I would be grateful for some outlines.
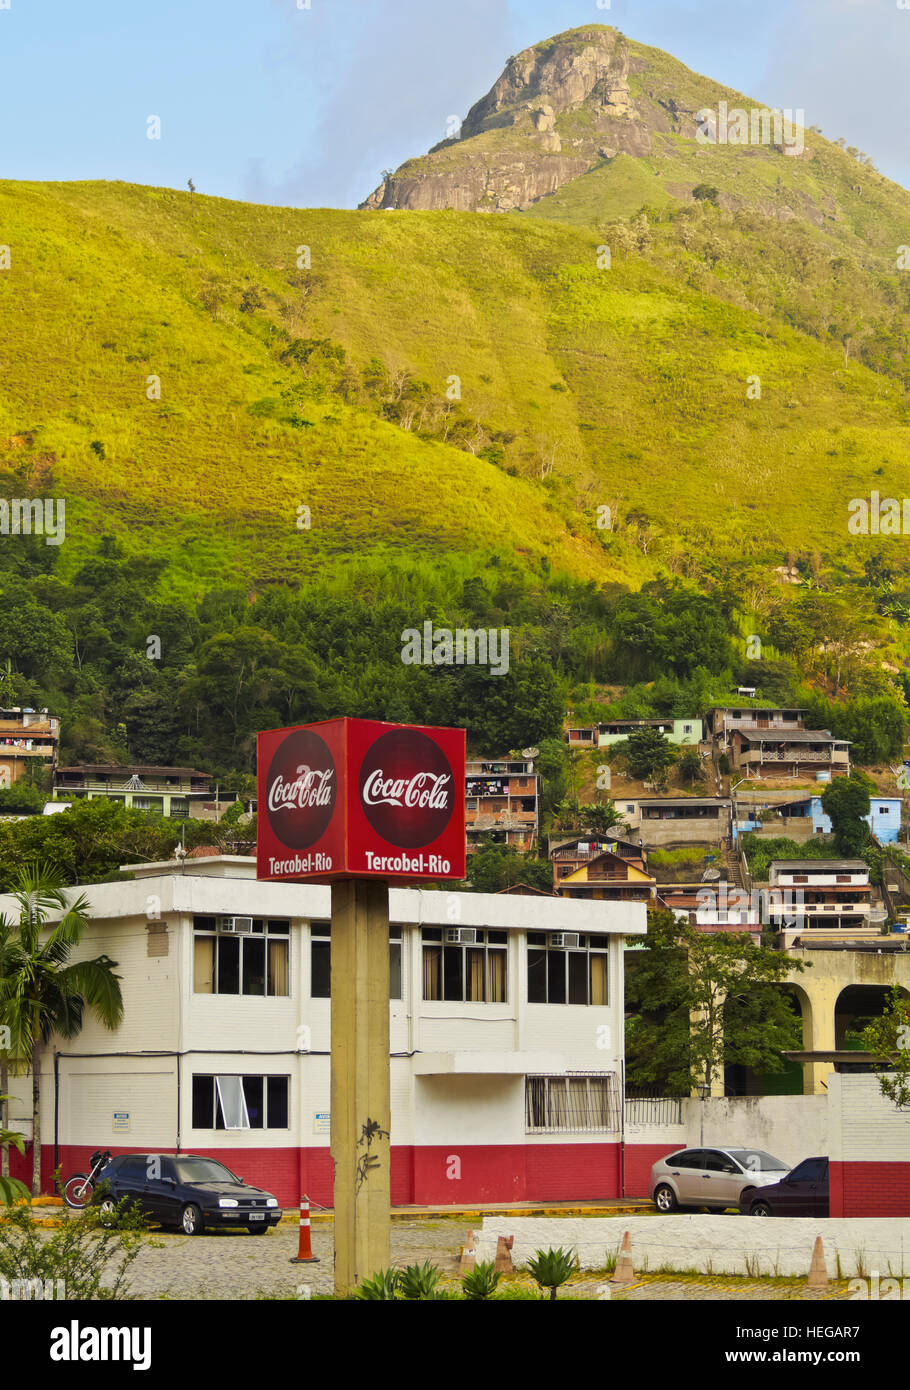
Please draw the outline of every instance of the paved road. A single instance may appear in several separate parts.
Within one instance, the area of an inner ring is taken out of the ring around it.
[[[314,1293],[332,1293],[332,1225],[314,1225],[311,1243],[320,1263],[297,1266],[289,1262],[297,1252],[298,1232],[296,1225],[282,1224],[261,1237],[242,1232],[223,1232],[193,1237],[155,1231],[133,1267],[131,1277],[132,1294],[141,1299],[210,1299],[304,1298]],[[628,1288],[607,1285],[606,1278],[587,1275],[575,1279],[561,1292],[561,1297],[639,1301],[754,1300],[820,1300],[847,1297],[847,1282],[833,1283],[824,1291],[808,1291],[804,1280],[760,1280],[702,1276],[644,1275]],[[457,1275],[458,1259],[470,1226],[448,1220],[391,1223],[391,1254],[393,1264],[399,1266],[431,1260],[450,1279]],[[534,1287],[526,1274],[519,1282]]]

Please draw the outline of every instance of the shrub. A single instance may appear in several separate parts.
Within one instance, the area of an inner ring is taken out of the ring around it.
[[[61,1281],[65,1300],[126,1300],[131,1297],[127,1276],[130,1267],[140,1253],[145,1226],[138,1204],[122,1201],[102,1224],[99,1209],[92,1207],[69,1215],[60,1228],[50,1232],[37,1226],[28,1205],[7,1208],[0,1230],[0,1277],[8,1281],[40,1281],[45,1285]]]
[[[495,1291],[501,1277],[500,1273],[495,1271],[494,1261],[477,1263],[474,1270],[461,1278],[461,1285],[465,1298],[471,1301],[479,1301],[491,1298]]]
[[[549,1297],[551,1301],[557,1299],[557,1288],[567,1281],[578,1265],[577,1255],[571,1251],[551,1248],[545,1251],[538,1250],[533,1259],[528,1262],[528,1267],[532,1276],[540,1287],[549,1289]]]

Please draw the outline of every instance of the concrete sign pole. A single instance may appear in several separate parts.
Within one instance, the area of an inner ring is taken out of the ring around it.
[[[390,1265],[390,1053],[389,1024],[389,885],[383,880],[351,879],[332,883],[331,960],[331,1151],[335,1168],[334,1191],[335,1293],[344,1296],[363,1280]]]

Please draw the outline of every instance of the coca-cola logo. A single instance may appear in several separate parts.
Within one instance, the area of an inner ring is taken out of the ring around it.
[[[453,813],[459,789],[447,758],[431,737],[412,729],[404,728],[392,730],[380,736],[366,753],[359,773],[359,790],[362,809],[371,827],[388,843],[404,848],[415,848],[432,843],[443,833]]]
[[[266,778],[266,813],[272,830],[281,843],[290,848],[305,849],[320,839],[330,823],[335,805],[337,790],[336,768],[330,749],[320,737],[310,730],[299,730],[283,740],[273,756]]]

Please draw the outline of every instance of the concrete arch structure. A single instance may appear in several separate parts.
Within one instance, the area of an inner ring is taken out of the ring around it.
[[[856,987],[874,987],[888,992],[896,986],[910,997],[910,953],[896,952],[796,950],[787,954],[807,964],[805,970],[787,980],[783,987],[795,994],[800,1004],[803,1021],[803,1051],[816,1053],[837,1051],[836,1016],[838,1001],[846,990]],[[835,1070],[831,1061],[807,1061],[803,1063],[805,1095],[818,1094],[827,1091],[827,1080]]]

